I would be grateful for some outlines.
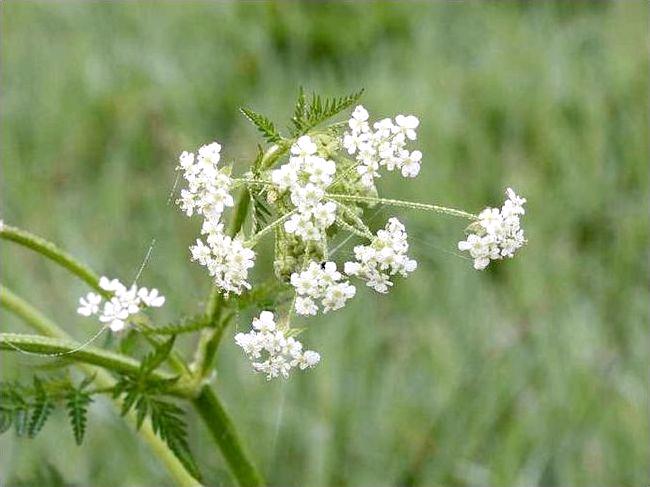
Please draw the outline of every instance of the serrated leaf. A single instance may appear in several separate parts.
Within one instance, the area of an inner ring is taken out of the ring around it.
[[[35,394],[35,402],[28,427],[27,432],[29,437],[35,437],[42,428],[54,408],[54,403],[49,399],[41,381],[38,376],[34,376],[33,378]]]
[[[186,468],[196,479],[201,480],[201,475],[197,465],[191,453],[187,439],[187,427],[183,419],[184,411],[172,403],[166,401],[155,399],[151,399],[149,403],[151,413],[150,416],[152,427],[155,433],[166,442],[170,449]]]
[[[176,337],[174,334],[171,337],[161,344],[156,347],[153,352],[147,354],[141,362],[140,369],[138,374],[140,378],[145,378],[166,360],[172,350]]]
[[[281,141],[282,137],[276,129],[273,122],[265,116],[245,107],[240,107],[241,112],[252,124],[256,126],[266,140],[271,143],[275,143]]]
[[[147,328],[143,330],[143,334],[154,335],[175,335],[197,331],[212,325],[206,314],[202,314],[193,316],[184,318],[180,321],[161,326]]]
[[[300,86],[298,95],[294,111],[293,119],[298,120],[303,119],[305,114],[306,106],[306,98],[304,88]]]
[[[87,409],[92,400],[91,396],[80,388],[74,388],[66,394],[66,406],[77,445],[81,445],[85,434],[85,429],[87,418]]]
[[[293,116],[291,120],[292,126],[292,136],[297,137],[306,133],[310,130],[326,120],[336,115],[357,102],[363,93],[364,89],[359,90],[359,91],[343,97],[323,98],[313,92],[308,106],[306,103],[306,98],[301,89]]]
[[[10,429],[13,423],[13,413],[9,411],[4,410],[0,410],[0,435]]]

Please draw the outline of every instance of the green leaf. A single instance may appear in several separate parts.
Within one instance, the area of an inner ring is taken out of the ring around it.
[[[303,90],[301,89],[291,122],[292,126],[292,136],[297,137],[303,135],[316,126],[346,109],[358,101],[364,91],[363,89],[349,95],[343,97],[323,98],[313,92],[308,105]]]
[[[273,122],[265,116],[245,107],[241,107],[240,110],[243,115],[259,130],[267,141],[271,143],[281,142],[282,137],[276,129]]]
[[[149,403],[151,423],[154,431],[160,438],[164,440],[170,449],[193,476],[200,481],[201,475],[195,460],[190,450],[187,438],[187,427],[183,418],[184,413],[182,409],[170,402],[157,399],[150,399]]]
[[[270,279],[257,285],[249,291],[243,293],[234,299],[234,305],[237,309],[242,310],[249,308],[270,308],[278,305],[288,300],[290,296],[289,292],[292,288],[275,279]]]
[[[142,361],[140,366],[139,375],[140,378],[145,378],[166,360],[172,350],[176,337],[174,334],[171,337],[161,344],[156,347],[153,352],[146,355]]]
[[[33,378],[35,394],[35,402],[28,427],[27,432],[29,437],[33,438],[38,434],[44,425],[50,414],[54,408],[54,403],[49,398],[45,390],[41,381],[38,376],[34,376]]]
[[[300,120],[305,117],[306,107],[306,97],[303,86],[300,86],[298,95],[294,111],[293,120]]]
[[[84,384],[77,388],[72,388],[66,395],[66,406],[77,445],[81,445],[84,437],[87,418],[87,409],[92,400],[91,396],[83,390]]]
[[[251,190],[251,198],[253,221],[253,233],[257,233],[259,231],[265,226],[267,225],[271,212],[265,204],[262,199],[261,195],[258,193],[253,193]]]
[[[13,423],[13,413],[6,410],[0,409],[0,435],[10,429]]]

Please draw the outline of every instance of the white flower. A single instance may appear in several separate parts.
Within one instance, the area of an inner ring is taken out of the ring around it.
[[[308,135],[304,135],[299,138],[291,147],[291,153],[296,156],[302,158],[316,153],[317,149],[316,145]]]
[[[165,297],[159,294],[158,290],[154,288],[148,291],[146,287],[143,287],[139,289],[137,294],[143,305],[149,307],[161,307],[165,301]]]
[[[165,301],[164,296],[160,295],[157,289],[138,288],[134,283],[129,289],[117,279],[110,279],[101,276],[99,283],[101,288],[112,293],[112,297],[104,303],[99,316],[100,323],[108,323],[111,331],[119,331],[124,329],[130,316],[136,314],[146,307],[161,307]],[[102,296],[91,292],[79,300],[80,305],[76,312],[84,316],[90,316],[99,313]]]
[[[93,292],[89,292],[85,297],[81,297],[79,300],[80,305],[77,310],[78,313],[84,316],[90,316],[98,313],[99,309],[99,305],[102,300],[101,296]]]
[[[474,261],[474,268],[478,270],[484,270],[492,260],[499,260],[505,257],[512,258],[517,250],[527,243],[523,231],[520,227],[520,216],[525,214],[524,206],[526,199],[518,196],[510,187],[506,191],[507,199],[500,210],[495,208],[486,208],[479,214],[478,222],[471,227],[475,233],[470,233],[465,240],[458,243],[459,250],[469,252]]]
[[[118,298],[112,298],[111,300],[105,303],[101,315],[99,316],[99,320],[104,323],[108,323],[111,330],[115,332],[122,330],[125,326],[125,323],[129,316],[129,312],[122,304]]]
[[[289,162],[272,171],[270,175],[271,181],[282,191],[289,190],[291,203],[295,208],[295,212],[284,224],[285,231],[298,237],[305,241],[319,241],[326,230],[336,221],[336,205],[331,202],[323,202],[326,188],[333,183],[336,172],[336,163],[317,155],[317,146],[308,135],[299,138],[291,148],[292,157]]]
[[[344,134],[342,144],[349,154],[356,154],[356,159],[359,164],[357,168],[361,183],[368,188],[374,188],[374,179],[379,176],[379,168],[384,167],[389,171],[399,169],[403,177],[414,177],[419,174],[422,155],[420,151],[409,152],[405,149],[407,140],[415,140],[417,136],[416,130],[419,125],[419,120],[413,115],[397,115],[394,122],[389,117],[374,123],[371,131],[368,122],[368,113],[360,104],[355,109],[348,123],[351,131]]]
[[[338,271],[335,262],[327,262],[322,265],[313,261],[301,273],[292,273],[290,281],[297,294],[294,308],[298,315],[315,315],[319,309],[316,303],[320,303],[324,313],[342,308],[355,294],[356,288],[347,281],[342,281],[342,274]]]
[[[402,164],[401,168],[401,172],[404,177],[416,177],[420,170],[420,162],[422,157],[422,153],[417,150],[410,153],[410,155],[407,151],[403,151],[409,155],[404,155]]]
[[[417,262],[407,256],[408,247],[406,230],[402,223],[396,218],[390,218],[384,229],[378,231],[376,236],[369,245],[360,245],[355,247],[354,251],[357,262],[346,262],[343,269],[347,275],[359,277],[366,280],[366,285],[381,293],[386,293],[393,284],[390,280],[391,276],[399,275],[405,277],[417,268]]]
[[[110,280],[106,277],[102,276],[99,281],[99,286],[103,289],[110,292],[122,292],[126,290],[126,288],[118,279],[114,279]]]
[[[297,314],[302,315],[316,315],[318,311],[318,307],[311,298],[307,297],[297,297],[295,303],[295,309]]]
[[[241,347],[252,363],[253,370],[264,373],[268,380],[281,376],[285,378],[289,377],[291,369],[297,367],[302,370],[316,365],[320,360],[320,354],[309,350],[303,352],[303,344],[293,337],[287,336],[285,330],[280,330],[275,322],[273,313],[264,310],[258,318],[254,319],[252,325],[253,329],[247,333],[239,333],[235,335],[235,343]]]
[[[125,289],[121,291],[116,291],[114,299],[118,299],[120,302],[122,307],[126,309],[129,314],[135,314],[139,311],[140,307],[140,299],[138,296],[138,288],[134,283],[129,289]]]
[[[183,175],[188,184],[187,189],[183,189],[178,204],[189,217],[196,213],[203,217],[201,233],[207,236],[205,240],[197,239],[195,244],[190,246],[191,259],[206,267],[217,287],[226,293],[233,292],[237,294],[250,287],[247,281],[248,271],[254,264],[255,255],[251,249],[245,247],[240,237],[232,238],[224,233],[221,217],[226,208],[234,206],[234,200],[230,192],[233,182],[227,170],[217,168],[221,158],[221,144],[214,142],[198,148],[198,157],[188,152],[183,152],[180,157],[178,169],[183,171]],[[151,304],[160,302],[159,298],[154,297],[150,299]],[[284,176],[290,177],[289,170]],[[280,177],[276,184],[281,185]]]
[[[405,116],[401,115],[398,115],[395,118],[396,126],[398,126],[393,128],[394,131],[403,133],[407,138],[411,140],[416,140],[417,136],[415,129],[419,126],[419,119],[412,115]]]
[[[247,281],[249,269],[254,266],[255,253],[250,248],[246,247],[240,237],[232,238],[224,234],[222,225],[217,225],[208,228],[207,245],[200,239],[196,239],[196,244],[190,247],[192,259],[207,268],[216,286],[226,293],[232,292],[239,295],[245,289],[249,289],[250,285]]]
[[[273,313],[268,311],[261,311],[259,318],[254,318],[252,324],[253,328],[258,331],[267,333],[274,332],[276,329]]]
[[[214,142],[207,145],[202,146],[199,150],[199,159],[205,163],[216,166],[220,160],[220,156],[221,146],[218,142]]]

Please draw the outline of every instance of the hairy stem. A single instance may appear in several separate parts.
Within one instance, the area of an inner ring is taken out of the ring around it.
[[[29,326],[45,335],[64,340],[70,340],[68,334],[56,324],[47,318],[29,304],[4,287],[0,287],[0,305],[22,318]],[[150,424],[146,422],[141,427],[138,433],[153,451],[157,458],[162,461],[174,482],[181,487],[200,487],[199,483],[187,472],[185,468],[163,441],[154,432]],[[87,376],[95,374],[95,383],[101,388],[111,388],[115,382],[112,376],[106,371],[85,363],[76,364]],[[135,426],[135,415],[132,411],[127,416],[128,421]],[[113,400],[118,412],[121,408],[121,400]],[[0,346],[6,341],[0,340]],[[15,347],[7,349],[17,351]]]
[[[59,248],[53,243],[31,233],[5,224],[0,231],[0,238],[15,242],[33,250],[61,265],[80,278],[96,290],[106,297],[110,295],[99,286],[99,276],[93,272],[90,268],[81,263],[69,254]]]
[[[238,483],[242,487],[256,487],[264,485],[264,481],[246,452],[233,423],[214,391],[207,385],[202,387],[198,396],[193,399],[193,405],[205,423],[214,439],[219,446],[221,451]]]
[[[228,318],[222,319],[222,313],[224,298],[214,284],[211,289],[206,308],[206,314],[213,327],[202,331],[195,354],[195,359],[192,365],[198,384],[201,388],[199,394],[194,400],[194,405],[211,432],[239,485],[248,487],[262,485],[263,481],[246,452],[241,441],[238,436],[234,425],[228,416],[215,393],[206,385],[200,384],[211,370],[224,330],[228,322]],[[232,238],[241,230],[247,215],[250,203],[250,193],[248,188],[242,188],[234,208],[233,217],[228,232]],[[274,145],[263,155],[260,169],[266,169],[270,167],[287,151],[289,146],[285,145]]]
[[[285,214],[263,228],[258,232],[250,237],[245,243],[246,246],[253,248],[259,240],[265,235],[270,232],[290,218],[297,211],[293,210]]]
[[[476,215],[460,210],[436,205],[399,200],[384,198],[369,197],[357,195],[335,194],[328,193],[327,196],[333,199],[343,201],[347,201],[372,204],[380,204],[434,212],[474,220],[478,219]]]
[[[5,225],[0,230],[0,237],[1,237],[27,247],[48,258],[65,268],[75,275],[83,280],[96,290],[103,296],[108,299],[112,297],[112,293],[102,289],[99,285],[99,276],[91,269],[66,252],[60,249],[53,243],[43,238],[18,228]],[[176,351],[172,351],[168,357],[168,361],[177,372],[185,374],[188,370],[188,366],[180,357]],[[155,344],[159,344],[160,340],[155,337],[148,337]],[[141,316],[142,320],[146,320],[146,316]],[[42,318],[47,319],[41,315]]]
[[[137,374],[140,368],[140,362],[127,356],[90,346],[82,346],[78,341],[62,338],[54,338],[37,335],[10,333],[0,333],[0,350],[13,351],[55,356],[66,355],[73,357],[75,361],[97,366],[118,373],[132,375]],[[181,385],[169,389],[169,393],[181,397],[185,397],[190,393]],[[171,379],[176,376],[164,372],[154,371],[151,375],[157,379]]]

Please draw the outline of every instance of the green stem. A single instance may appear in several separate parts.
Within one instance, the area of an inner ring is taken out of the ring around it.
[[[473,220],[477,219],[476,215],[460,210],[436,205],[383,198],[368,197],[356,195],[336,194],[327,193],[327,196],[336,200],[375,204],[383,204],[387,205],[435,212],[468,219]]]
[[[23,319],[29,326],[46,335],[64,340],[70,339],[67,333],[24,300],[14,294],[6,288],[0,286],[0,304]],[[169,449],[163,440],[158,437],[153,430],[150,423],[146,422],[142,426],[138,433],[153,451],[157,458],[161,460],[175,483],[181,487],[200,487],[199,483],[190,475],[182,464]],[[86,375],[95,375],[95,383],[102,388],[112,388],[115,382],[113,378],[108,372],[85,363],[77,363],[76,366],[83,370]],[[135,414],[131,412],[126,418],[134,427],[136,423]],[[117,410],[121,411],[121,400],[113,400]]]
[[[15,227],[4,225],[0,232],[1,237],[27,247],[48,258],[59,264],[83,280],[96,290],[103,296],[108,299],[112,297],[112,293],[102,289],[99,285],[99,278],[95,272],[66,252],[60,249],[53,243],[31,233]],[[183,373],[188,371],[188,367],[175,350],[168,357],[169,362],[177,372]],[[161,342],[154,337],[150,337],[149,340],[159,344]],[[140,317],[145,320],[147,319],[144,315]]]
[[[0,237],[13,242],[17,243],[33,250],[61,265],[80,278],[106,297],[111,295],[99,286],[99,276],[93,272],[90,268],[81,263],[69,254],[59,248],[53,243],[46,240],[31,233],[5,224],[0,231]]]
[[[216,395],[208,385],[202,387],[199,394],[193,401],[193,405],[205,423],[214,439],[217,443],[239,485],[243,487],[256,487],[264,485],[264,481],[247,454],[231,419]]]
[[[140,362],[127,356],[90,346],[83,346],[78,342],[68,339],[46,337],[39,335],[8,333],[0,333],[0,350],[4,350],[56,356],[63,355],[70,355],[76,361],[100,367],[116,373],[131,375],[136,375],[140,368]],[[191,393],[181,383],[174,387],[169,389],[170,394],[180,397],[186,397]],[[172,379],[176,376],[164,372],[155,371],[151,375],[157,379]]]
[[[285,214],[274,221],[249,238],[245,243],[245,245],[251,248],[255,246],[256,244],[263,236],[272,231],[279,225],[283,223],[291,217],[296,211],[294,210]]]

